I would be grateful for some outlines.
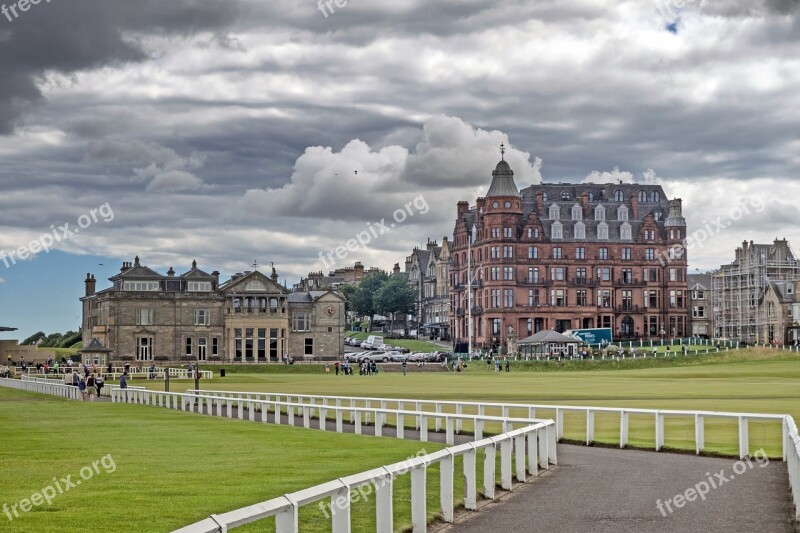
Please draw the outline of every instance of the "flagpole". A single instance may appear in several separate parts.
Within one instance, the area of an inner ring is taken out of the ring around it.
[[[471,357],[472,353],[472,337],[473,333],[472,326],[472,292],[471,253],[471,243],[472,239],[470,234],[468,248],[468,324],[468,357]]]

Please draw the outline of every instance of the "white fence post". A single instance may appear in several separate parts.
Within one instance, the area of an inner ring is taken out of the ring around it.
[[[420,461],[420,464],[412,468],[410,473],[411,481],[411,501],[412,529],[413,533],[425,533],[427,528],[426,491],[426,464]]]
[[[749,422],[747,417],[743,416],[739,416],[739,455],[741,459],[749,455]]]
[[[620,448],[624,448],[628,445],[629,429],[629,415],[624,409],[620,413]]]
[[[454,518],[454,459],[451,451],[449,455],[440,461],[440,502],[442,518],[446,523],[452,523]]]
[[[465,453],[463,457],[464,483],[464,507],[468,510],[477,510],[477,490],[476,457],[477,453],[474,447]]]
[[[664,439],[664,415],[659,412],[655,412],[655,450],[658,451],[664,446],[665,437]]]
[[[695,414],[695,430],[696,452],[699,455],[704,448],[704,417],[699,414]]]
[[[392,475],[388,475],[376,482],[374,486],[375,490],[376,508],[376,533],[394,533],[393,522],[393,479]]]
[[[496,466],[495,462],[496,452],[496,444],[493,442],[492,444],[485,447],[484,450],[484,497],[491,500],[495,498],[495,484],[496,476],[495,472]]]
[[[586,444],[589,445],[594,441],[594,410],[587,409],[586,416]]]
[[[501,460],[501,487],[505,490],[509,491],[512,490],[512,441],[510,438],[506,438],[500,442]]]

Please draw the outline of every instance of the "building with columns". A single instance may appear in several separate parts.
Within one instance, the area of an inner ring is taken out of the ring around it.
[[[668,200],[660,185],[544,183],[518,190],[510,165],[502,159],[495,168],[487,194],[472,205],[465,201],[458,202],[451,261],[451,329],[457,342],[468,342],[468,293],[472,292],[473,345],[489,349],[505,347],[509,339],[520,339],[544,330],[565,331],[569,329],[611,328],[615,339],[678,337],[688,335],[688,292],[685,251],[686,225],[680,199]],[[468,245],[473,232],[471,281],[468,281]]]
[[[237,274],[220,284],[219,272],[205,273],[193,262],[191,270],[177,276],[171,267],[165,276],[142,264],[137,257],[133,263],[125,262],[118,274],[109,279],[113,286],[97,292],[95,276],[87,274],[83,307],[83,340],[86,347],[95,339],[111,351],[109,361],[182,361],[281,362],[285,357],[300,358],[336,357],[343,353],[344,309],[345,297],[334,290],[293,292],[278,283],[278,276],[274,266],[270,277],[256,270]]]

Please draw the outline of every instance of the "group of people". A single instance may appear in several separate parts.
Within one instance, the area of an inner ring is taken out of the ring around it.
[[[494,362],[495,372],[502,372],[504,366],[506,372],[510,372],[510,361],[506,356],[502,360],[498,357],[494,357]],[[491,371],[493,358],[490,357],[486,359],[487,365],[487,370]]]
[[[341,374],[344,375],[352,375],[352,369],[348,361],[341,362],[337,361],[334,363],[335,373],[337,375]],[[326,363],[326,373],[330,373],[330,369],[328,363]]]
[[[84,365],[84,374],[82,375],[75,370],[71,373],[65,373],[64,380],[65,385],[76,386],[79,390],[81,400],[85,402],[88,396],[89,401],[94,401],[96,396],[100,395],[104,385],[104,381],[102,375],[98,375],[94,372],[89,372],[88,366]]]

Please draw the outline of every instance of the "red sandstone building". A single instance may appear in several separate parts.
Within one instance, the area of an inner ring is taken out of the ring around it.
[[[472,242],[472,297],[473,345],[492,349],[505,346],[510,334],[518,340],[545,329],[612,328],[614,339],[651,339],[688,336],[688,291],[685,253],[680,252],[687,232],[680,199],[669,201],[660,185],[543,183],[518,191],[510,166],[503,160],[497,164],[488,193],[471,207],[467,201],[458,202],[451,266],[451,330],[458,343],[468,341],[468,245],[474,226],[476,239]]]

